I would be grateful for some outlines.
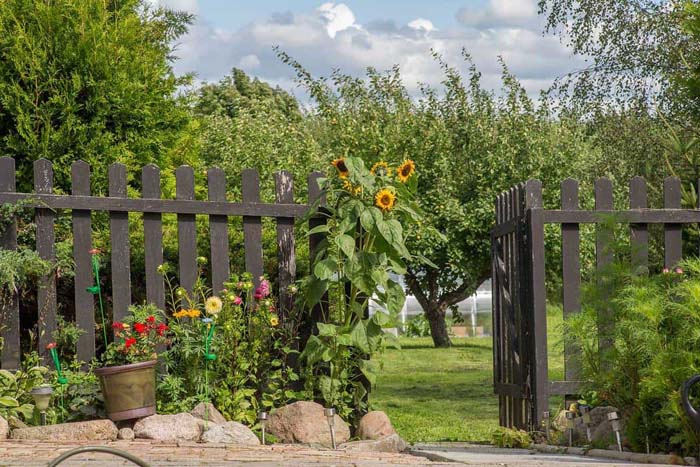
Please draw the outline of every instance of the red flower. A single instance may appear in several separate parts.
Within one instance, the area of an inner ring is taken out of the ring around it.
[[[168,330],[168,326],[166,324],[162,323],[160,323],[157,328],[157,332],[159,336],[163,336],[165,332],[166,331]]]
[[[132,337],[129,338],[124,341],[125,349],[129,349],[132,345],[136,343],[136,338]]]
[[[155,322],[155,317],[151,315],[152,316],[147,317],[146,321],[151,324]]]
[[[52,342],[46,345],[46,349],[49,350],[57,347],[57,346],[56,342]]]
[[[100,249],[94,248],[88,251],[92,255],[97,255],[101,253]]]
[[[143,334],[147,332],[148,332],[148,327],[146,324],[140,323],[135,323],[134,326],[135,331],[139,333],[139,334]]]
[[[113,322],[112,326],[114,330],[123,330],[124,328],[124,324],[120,322],[114,321],[116,322]]]
[[[261,300],[263,297],[262,293],[256,292],[253,297],[257,300]]]

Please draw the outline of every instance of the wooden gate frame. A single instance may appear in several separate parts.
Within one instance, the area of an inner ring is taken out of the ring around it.
[[[673,269],[682,258],[682,225],[700,223],[700,209],[681,209],[681,184],[679,178],[669,177],[664,180],[664,209],[647,209],[647,192],[645,179],[635,176],[629,183],[629,210],[614,210],[612,181],[601,177],[594,182],[595,210],[581,210],[579,204],[579,183],[572,178],[561,182],[561,209],[544,209],[542,199],[542,183],[535,179],[515,186],[499,195],[495,202],[495,225],[491,232],[492,258],[494,391],[499,397],[499,423],[503,426],[531,430],[539,429],[549,408],[549,395],[575,396],[580,390],[580,350],[570,344],[564,344],[565,381],[549,381],[548,372],[544,224],[561,224],[562,252],[562,305],[564,317],[580,311],[581,272],[580,267],[580,224],[596,224],[596,268],[601,269],[613,260],[609,245],[613,239],[608,220],[629,225],[632,266],[648,268],[648,224],[662,224],[664,229],[664,267]],[[599,326],[614,326],[611,320],[602,309],[598,317]],[[600,347],[610,346],[610,342],[600,340]]]

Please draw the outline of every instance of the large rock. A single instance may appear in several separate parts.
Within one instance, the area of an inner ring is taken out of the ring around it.
[[[189,413],[180,413],[172,415],[154,415],[138,420],[134,426],[133,430],[136,438],[141,438],[165,441],[199,441],[201,434],[201,429],[198,420]]]
[[[230,421],[217,425],[213,426],[202,435],[202,441],[205,443],[218,443],[240,445],[260,445],[259,439],[249,428],[242,424],[234,421]]]
[[[378,439],[362,440],[345,443],[338,446],[338,448],[346,451],[367,452],[381,452],[396,453],[403,452],[407,447],[406,443],[397,433]]]
[[[357,437],[363,440],[377,440],[397,433],[396,432],[392,425],[388,416],[382,411],[371,411],[363,416],[358,424]]]
[[[328,447],[332,445],[327,419],[324,415],[324,408],[319,403],[304,401],[299,401],[280,408],[270,414],[267,430],[282,443],[303,443]],[[350,436],[349,426],[337,414],[334,418],[336,443],[340,444],[349,440]]]
[[[12,431],[12,439],[24,439],[58,441],[82,441],[105,440],[116,440],[118,435],[118,430],[115,424],[110,420],[95,420],[86,422],[67,423],[16,429]]]
[[[196,418],[206,421],[214,425],[223,424],[227,422],[224,416],[218,411],[214,405],[208,402],[201,402],[189,413]]]
[[[619,411],[615,407],[609,406],[594,407],[590,412],[591,418],[590,428],[593,443],[608,443],[615,442],[615,437],[611,422],[607,419],[608,413]],[[583,422],[583,418],[579,416],[574,419],[574,441],[580,444],[588,444],[586,431],[586,427]],[[561,411],[554,421],[554,428],[566,434],[566,419],[565,415],[566,411]],[[624,433],[624,421],[620,419],[621,431],[622,436]]]
[[[0,440],[7,439],[9,436],[10,431],[10,427],[8,421],[0,415]]]

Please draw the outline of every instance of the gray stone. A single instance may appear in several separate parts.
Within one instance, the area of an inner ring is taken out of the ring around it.
[[[199,441],[201,434],[201,428],[198,420],[189,413],[180,413],[172,415],[154,415],[138,420],[134,426],[133,430],[136,438],[142,438],[163,441]]]
[[[618,411],[615,407],[609,406],[594,407],[590,412],[591,418],[590,429],[593,443],[607,443],[616,442],[611,422],[607,419],[608,413]],[[579,416],[574,419],[574,441],[579,444],[588,444],[586,431],[586,427],[583,422],[583,418]],[[555,429],[566,434],[566,424],[565,411],[561,411],[555,419],[553,423]],[[620,419],[622,441],[625,442],[624,433],[624,420]]]
[[[242,424],[234,421],[230,421],[222,424],[214,425],[202,435],[202,442],[207,443],[215,443],[241,445],[260,445],[258,437],[249,428]]]
[[[118,439],[125,440],[132,440],[135,438],[135,434],[132,428],[125,427],[118,430]]]
[[[324,407],[317,403],[306,401],[299,401],[280,408],[270,414],[267,426],[268,432],[275,436],[281,443],[303,443],[328,447],[332,446],[328,423],[324,413]],[[350,435],[349,426],[337,414],[334,418],[335,437],[337,445],[349,441]]]
[[[8,439],[10,431],[10,427],[9,424],[7,420],[1,416],[0,417],[0,440]]]
[[[226,423],[227,421],[223,415],[218,411],[214,405],[208,402],[201,402],[189,413],[197,419],[205,420],[209,423],[216,425]]]
[[[337,448],[348,451],[399,453],[407,449],[408,445],[397,433],[378,439],[363,440],[348,442],[341,445]]]
[[[115,424],[110,420],[94,420],[90,421],[59,424],[16,429],[12,431],[12,439],[24,439],[58,441],[82,441],[105,440],[117,440],[118,430]]]
[[[360,420],[357,431],[357,436],[362,440],[376,440],[384,438],[391,435],[396,434],[396,432],[388,416],[382,411],[371,411],[364,415]]]

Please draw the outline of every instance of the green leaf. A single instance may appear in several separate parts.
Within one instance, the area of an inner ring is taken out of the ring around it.
[[[349,258],[353,258],[355,251],[355,240],[350,236],[345,234],[341,234],[335,238],[335,242],[339,247],[344,254]]]
[[[320,280],[314,277],[312,277],[308,284],[306,292],[306,298],[307,304],[312,306],[320,302],[321,299],[328,289],[328,282],[325,280]]]
[[[1,396],[0,399],[0,406],[5,407],[18,407],[20,406],[19,402],[15,398],[8,396]]]
[[[337,334],[337,326],[333,324],[328,324],[319,322],[317,325],[319,332],[319,336],[336,336]]]
[[[404,305],[406,299],[404,290],[402,286],[391,280],[387,282],[387,286],[385,295],[386,299],[386,305],[389,312],[393,314],[399,314]]]
[[[391,321],[391,317],[386,313],[379,311],[378,311],[372,316],[372,320],[377,326],[382,327],[387,324]]]
[[[323,280],[329,280],[333,278],[337,271],[337,263],[331,258],[326,258],[316,263],[314,270],[314,274],[318,279]]]
[[[358,321],[353,328],[351,333],[352,339],[353,344],[363,352],[369,353],[370,349],[365,330],[365,326],[362,321]]]
[[[311,229],[307,232],[307,236],[308,236],[321,233],[327,233],[330,231],[330,227],[326,224],[322,224],[315,227]]]
[[[375,225],[374,217],[372,213],[373,210],[376,210],[376,208],[371,207],[363,210],[360,216],[360,222],[363,229],[368,232],[373,232]]]
[[[375,360],[360,360],[359,368],[362,373],[373,387],[376,383],[377,376],[379,369],[379,362]]]

